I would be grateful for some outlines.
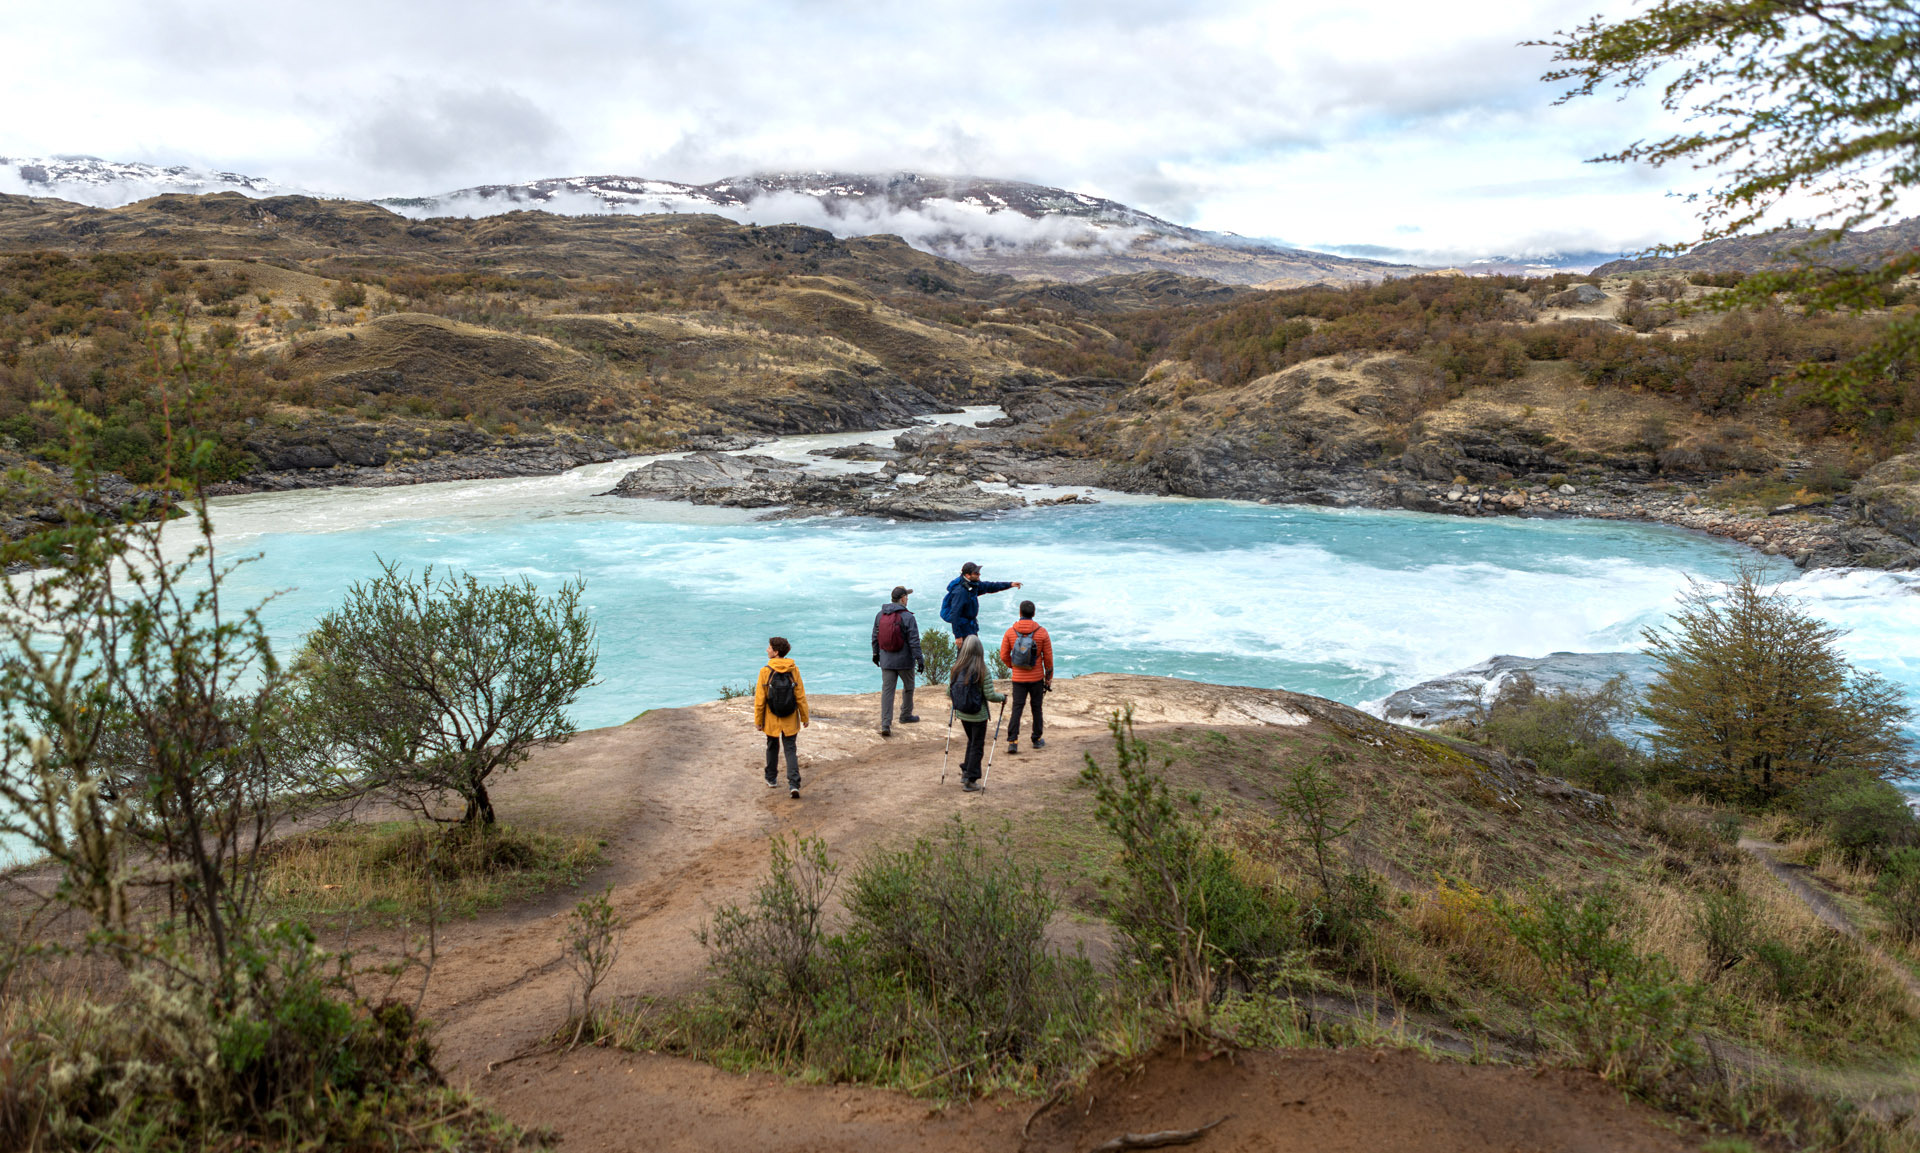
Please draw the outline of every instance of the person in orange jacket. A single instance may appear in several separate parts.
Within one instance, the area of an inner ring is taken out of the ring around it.
[[[769,788],[777,788],[779,783],[777,774],[779,753],[784,748],[790,797],[799,799],[801,782],[797,758],[797,736],[801,728],[810,724],[808,705],[803,683],[795,662],[788,657],[792,647],[786,639],[778,636],[768,639],[768,662],[759,672],[754,698],[754,724],[767,736],[765,778]]]
[[[1000,658],[1010,669],[1012,692],[1008,733],[1010,754],[1017,754],[1022,710],[1030,704],[1032,716],[1032,748],[1045,748],[1042,702],[1045,693],[1049,691],[1054,673],[1053,647],[1047,630],[1035,622],[1035,603],[1029,600],[1020,603],[1020,620],[1006,631],[1000,645]]]

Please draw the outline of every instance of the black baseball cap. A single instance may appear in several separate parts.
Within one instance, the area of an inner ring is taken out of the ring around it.
[[[981,571],[981,565],[971,561],[963,564],[960,570],[962,574],[977,573]]]

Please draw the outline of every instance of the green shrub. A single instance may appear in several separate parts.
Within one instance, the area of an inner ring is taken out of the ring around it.
[[[862,963],[882,973],[898,974],[919,1002],[949,1019],[944,1047],[960,1046],[978,1059],[1027,1059],[1054,1038],[1061,1008],[1090,998],[1070,963],[1057,957],[1047,947],[1044,932],[1058,908],[1058,898],[1040,872],[1015,861],[1006,832],[989,844],[956,817],[934,838],[920,839],[904,849],[878,852],[864,860],[851,879],[847,907],[854,921],[848,937],[859,944]]]
[[[1632,691],[1624,675],[1617,675],[1592,691],[1569,689],[1542,693],[1528,674],[1519,671],[1504,681],[1480,729],[1487,739],[1510,754],[1533,760],[1541,771],[1597,791],[1612,793],[1630,788],[1644,777],[1644,759],[1638,751],[1615,735],[1615,728],[1630,716],[1633,708]]]
[[[771,843],[769,876],[757,887],[747,907],[727,905],[717,911],[711,924],[700,931],[699,940],[707,948],[719,995],[735,1016],[747,1043],[784,1058],[827,981],[824,914],[837,879],[838,867],[830,861],[825,843],[819,839],[775,837]]]
[[[1854,1060],[1869,1052],[1909,1054],[1920,1041],[1920,1027],[1905,991],[1858,941],[1834,932],[1819,931],[1800,944],[1768,940],[1755,946],[1757,993],[1781,1005],[1791,1050],[1816,1060]]]
[[[1644,1091],[1654,1091],[1673,1074],[1699,1061],[1692,1035],[1693,1014],[1690,993],[1663,956],[1640,954],[1634,947],[1625,911],[1611,891],[1601,890],[1576,898],[1555,891],[1542,892],[1529,906],[1503,906],[1503,920],[1516,939],[1534,956],[1547,976],[1551,991],[1535,1011],[1541,1023],[1582,1065],[1611,1081]]]
[[[1723,892],[1706,892],[1695,912],[1695,925],[1703,942],[1707,956],[1706,980],[1712,982],[1747,959],[1754,951],[1756,928],[1751,902],[1736,885]]]
[[[198,975],[155,967],[135,974],[124,995],[111,1002],[43,1000],[13,1026],[0,1076],[0,1143],[9,1148],[70,1149],[130,1148],[159,1149],[336,1147],[420,1150],[455,1147],[486,1150],[519,1147],[518,1134],[443,1084],[422,1024],[402,1001],[372,1003],[357,996],[344,962],[317,949],[312,934],[298,926],[282,925],[235,943],[235,956],[244,974],[237,997],[222,1001]]]
[[[1153,768],[1149,747],[1133,733],[1131,706],[1109,718],[1117,764],[1110,775],[1088,752],[1080,778],[1093,790],[1095,818],[1119,841],[1122,878],[1112,919],[1131,944],[1137,960],[1166,976],[1165,992],[1176,1002],[1203,1014],[1211,1003],[1217,977],[1217,955],[1207,948],[1203,882],[1207,849],[1199,793],[1188,793],[1176,800],[1167,787],[1164,776]]]
[[[1920,832],[1903,792],[1867,769],[1844,767],[1828,771],[1800,786],[1793,799],[1796,814],[1809,824],[1819,828],[1848,861],[1876,859],[1893,849],[1913,844]]]
[[[1195,925],[1209,949],[1248,977],[1258,979],[1289,959],[1301,948],[1301,903],[1289,892],[1248,879],[1233,853],[1218,845],[1207,845],[1199,860]]]
[[[943,630],[934,629],[921,632],[921,650],[924,661],[923,679],[926,685],[945,685],[951,673],[957,654],[952,637]]]
[[[449,792],[465,802],[465,822],[492,824],[496,820],[488,784],[525,761],[536,748],[566,742],[575,731],[569,708],[580,691],[593,684],[598,653],[595,627],[581,605],[584,584],[566,581],[549,597],[526,578],[488,586],[467,573],[435,575],[431,565],[416,578],[383,561],[381,575],[350,586],[342,605],[318,619],[299,658],[305,711],[336,757],[373,785],[387,789],[404,804],[422,811]]]
[[[1890,933],[1902,943],[1912,944],[1920,940],[1920,848],[1903,848],[1892,851],[1883,863],[1873,891],[1873,901],[1885,917]]]
[[[775,841],[769,875],[746,907],[723,907],[702,935],[716,979],[710,998],[675,1015],[636,1021],[634,1034],[646,1044],[805,1071],[825,1079],[881,1082],[917,1091],[974,1092],[1011,1084],[1032,1088],[1051,1083],[1083,1059],[1102,1002],[1092,967],[1083,957],[1060,957],[1046,946],[1045,930],[1059,904],[1041,874],[1016,862],[1006,834],[987,842],[957,820],[938,835],[868,856],[849,879],[847,906],[852,921],[842,933],[826,933],[821,917],[839,872],[819,840]]]

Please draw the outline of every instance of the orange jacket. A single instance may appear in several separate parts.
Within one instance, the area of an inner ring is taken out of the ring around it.
[[[803,683],[794,661],[789,658],[781,657],[771,659],[759,672],[754,699],[754,725],[768,736],[790,736],[798,734],[802,726],[810,721],[808,705]],[[774,716],[766,707],[767,686],[770,675],[775,671],[792,673],[798,706],[793,715],[785,717]]]
[[[1046,629],[1030,619],[1024,619],[1011,626],[1004,635],[1000,647],[1001,660],[1009,665],[1011,680],[1015,682],[1028,683],[1052,680],[1054,673],[1053,652],[1049,635]],[[1037,653],[1034,665],[1028,668],[1013,667],[1011,663],[1012,652],[1016,637],[1029,633],[1034,633]]]

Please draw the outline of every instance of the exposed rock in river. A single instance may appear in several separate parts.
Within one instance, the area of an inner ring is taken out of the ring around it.
[[[1629,652],[1582,653],[1558,652],[1541,657],[1502,655],[1391,694],[1381,702],[1380,715],[1390,721],[1431,726],[1451,721],[1476,719],[1497,694],[1502,683],[1518,672],[1529,675],[1541,691],[1593,691],[1617,674],[1625,674],[1636,691],[1642,691],[1653,681],[1657,666],[1645,653]]]
[[[816,474],[792,463],[765,456],[736,456],[704,451],[678,460],[659,460],[629,473],[607,495],[651,499],[686,500],[692,503],[747,508],[778,508],[777,516],[805,516],[832,513],[912,520],[950,520],[1024,507],[1025,499],[1008,493],[989,492],[964,477],[940,473],[913,484],[897,484],[889,476],[877,474]]]

